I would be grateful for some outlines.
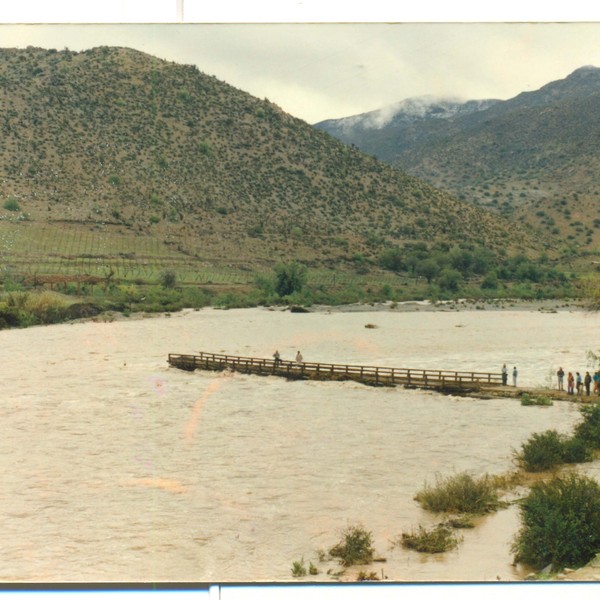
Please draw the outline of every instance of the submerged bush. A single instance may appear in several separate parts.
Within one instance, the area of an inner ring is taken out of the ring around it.
[[[433,512],[451,512],[481,514],[497,510],[500,504],[496,488],[492,480],[487,475],[477,479],[466,473],[462,473],[444,478],[438,478],[435,487],[426,487],[414,497],[424,508]]]
[[[342,533],[343,539],[329,550],[330,556],[338,558],[343,566],[349,566],[357,564],[368,564],[372,562],[374,553],[374,549],[372,545],[372,533],[366,530],[360,525],[350,526]]]
[[[518,533],[512,548],[516,561],[540,569],[552,564],[555,569],[581,567],[591,560],[600,550],[600,487],[597,482],[587,477],[571,473],[569,476],[535,484],[520,506],[522,526]]]
[[[406,533],[402,533],[400,543],[406,548],[413,549],[419,552],[430,553],[441,553],[458,546],[459,540],[455,533],[447,526],[441,524],[431,529],[427,529],[419,525],[417,532]]]

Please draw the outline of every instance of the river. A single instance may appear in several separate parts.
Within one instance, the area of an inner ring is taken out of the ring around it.
[[[310,382],[235,374],[178,371],[167,366],[167,353],[204,351],[270,357],[277,348],[286,360],[300,350],[308,361],[487,371],[518,365],[520,386],[546,385],[557,368],[587,370],[587,351],[597,347],[598,317],[581,312],[472,311],[458,312],[317,312],[302,314],[260,308],[223,311],[207,309],[145,319],[75,323],[0,332],[3,349],[0,456],[2,476],[0,511],[0,580],[7,582],[148,581],[290,581],[293,561],[313,562],[320,572],[316,581],[333,581],[326,571],[340,569],[335,562],[319,563],[316,552],[333,547],[346,525],[360,524],[372,532],[376,551],[388,560],[366,568],[395,581],[488,581],[521,579],[526,571],[512,565],[510,545],[520,523],[515,507],[481,518],[474,530],[465,530],[459,548],[443,555],[427,556],[391,545],[402,532],[439,522],[439,518],[422,510],[413,498],[427,481],[466,470],[474,475],[504,473],[514,468],[513,454],[532,433],[552,428],[569,433],[580,415],[575,404],[560,401],[549,407],[524,407],[512,399],[476,400],[398,388],[375,388],[354,383]],[[585,470],[599,478],[598,464],[593,462]]]

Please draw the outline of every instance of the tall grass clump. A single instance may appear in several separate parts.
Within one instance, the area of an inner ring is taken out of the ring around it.
[[[329,551],[330,556],[339,558],[342,565],[346,567],[357,564],[368,564],[373,561],[374,551],[372,544],[372,532],[366,530],[360,525],[348,526],[342,533],[342,539],[334,546]]]
[[[433,512],[450,512],[480,514],[491,512],[498,509],[500,504],[496,487],[492,479],[486,475],[478,479],[474,478],[467,473],[462,473],[444,478],[439,476],[436,480],[436,485],[432,487],[426,485],[424,489],[417,493],[415,498],[424,508]]]
[[[443,553],[457,546],[460,540],[455,533],[450,527],[440,524],[428,530],[419,524],[418,531],[413,531],[409,533],[404,532],[401,536],[400,543],[403,547],[411,549],[424,553]]]
[[[540,482],[533,485],[528,496],[521,502],[520,511],[522,525],[515,539],[512,550],[516,561],[540,569],[552,564],[555,571],[564,567],[577,568],[587,564],[600,550],[600,487],[595,480],[576,474],[571,474],[563,478],[556,478],[547,482]]]

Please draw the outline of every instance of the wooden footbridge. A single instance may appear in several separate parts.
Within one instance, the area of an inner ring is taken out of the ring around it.
[[[369,385],[386,386],[403,386],[409,388],[431,389],[439,391],[465,393],[478,391],[484,388],[491,388],[502,385],[501,373],[463,372],[455,371],[416,369],[304,362],[298,363],[292,361],[236,356],[201,352],[197,354],[168,354],[168,362],[171,366],[181,369],[191,371],[198,369],[216,371],[228,370],[266,376],[279,376],[291,379],[304,379],[328,381],[339,381],[350,380]]]

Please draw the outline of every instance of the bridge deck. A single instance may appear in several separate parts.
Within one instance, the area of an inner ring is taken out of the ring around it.
[[[472,391],[502,385],[501,373],[465,372],[442,370],[397,368],[387,367],[304,362],[300,364],[290,361],[251,357],[245,357],[201,352],[195,355],[170,353],[167,360],[170,365],[180,369],[192,371],[196,369],[209,370],[230,370],[245,373],[280,376],[292,379],[304,379],[338,381],[351,380],[371,385],[392,386],[402,385],[408,387],[445,390]]]

